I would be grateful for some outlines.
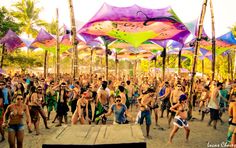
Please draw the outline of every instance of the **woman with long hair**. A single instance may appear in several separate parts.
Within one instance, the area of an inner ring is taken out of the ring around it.
[[[23,104],[23,96],[20,94],[19,93],[16,97],[16,103],[14,103],[8,106],[4,114],[3,123],[4,121],[3,125],[5,128],[8,124],[8,137],[9,147],[11,148],[15,148],[15,138],[17,141],[17,148],[21,148],[23,147],[24,131],[24,127],[23,123],[24,113],[26,116],[26,121],[28,124],[29,127],[31,124],[31,120],[28,107],[26,106],[28,105]],[[7,120],[8,118],[8,122]]]

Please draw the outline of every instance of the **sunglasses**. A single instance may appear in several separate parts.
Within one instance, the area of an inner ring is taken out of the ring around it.
[[[0,86],[4,86],[6,84],[0,84]]]
[[[17,100],[23,100],[23,98],[17,98]]]
[[[179,87],[183,87],[181,86],[176,86]]]
[[[121,100],[117,100],[114,102],[121,102]]]

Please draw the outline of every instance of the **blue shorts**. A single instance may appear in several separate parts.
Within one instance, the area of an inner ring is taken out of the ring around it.
[[[139,124],[143,124],[144,119],[145,117],[146,125],[151,125],[151,114],[149,110],[144,110],[146,111],[141,111],[141,116],[139,120],[138,121]]]
[[[189,126],[186,120],[184,120],[178,116],[175,116],[174,120],[175,120],[173,124],[179,127],[179,128],[188,127]]]
[[[24,130],[24,125],[22,124],[12,124],[14,125],[9,125],[8,128],[8,132],[16,132]]]

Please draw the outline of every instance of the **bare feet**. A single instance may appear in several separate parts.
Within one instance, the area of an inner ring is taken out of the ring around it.
[[[169,139],[168,144],[172,144],[172,140],[171,142]]]

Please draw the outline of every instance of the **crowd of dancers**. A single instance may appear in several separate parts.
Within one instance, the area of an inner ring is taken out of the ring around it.
[[[191,104],[188,95],[190,82],[187,78],[174,75],[169,76],[165,81],[150,75],[136,78],[125,76],[117,79],[114,75],[109,75],[109,80],[107,80],[101,75],[93,74],[92,76],[88,74],[81,74],[77,79],[72,80],[69,75],[63,75],[60,79],[55,80],[49,76],[47,79],[33,74],[19,74],[17,73],[12,76],[7,76],[1,75],[0,80],[0,132],[2,137],[1,141],[5,140],[5,130],[7,128],[9,147],[14,148],[16,144],[18,148],[23,146],[25,123],[29,133],[35,132],[36,136],[40,134],[40,118],[42,118],[46,129],[50,130],[48,122],[55,123],[56,128],[64,124],[71,124],[77,126],[78,122],[82,124],[111,124],[110,120],[107,120],[109,116],[113,115],[113,119],[112,124],[127,124],[129,123],[142,124],[145,120],[146,132],[146,137],[151,139],[150,132],[150,128],[151,124],[162,129],[158,122],[158,118],[163,118],[166,110],[167,122],[168,128],[172,128],[169,138],[169,143],[173,143],[171,142],[179,128],[184,128],[186,135],[186,141],[188,141],[190,130],[188,122],[191,118],[191,111],[197,111],[202,116],[199,120],[203,121],[206,115],[210,114],[208,125],[217,130],[217,121],[224,122],[221,118],[223,114],[229,115],[229,127],[226,140],[228,145],[235,146],[236,130],[236,82],[232,81],[224,81],[222,82],[199,78],[194,82],[192,98]],[[50,116],[52,111],[56,112],[54,117]],[[170,122],[173,121],[173,126]]]

